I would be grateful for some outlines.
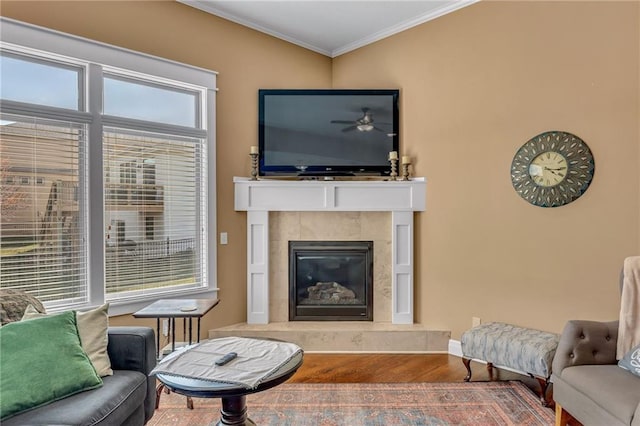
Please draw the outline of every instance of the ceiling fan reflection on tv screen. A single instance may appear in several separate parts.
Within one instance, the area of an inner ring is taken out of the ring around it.
[[[368,107],[362,107],[363,116],[355,120],[332,120],[331,123],[338,124],[349,124],[349,126],[343,128],[341,132],[346,132],[358,130],[364,132],[373,131],[373,130],[385,133],[392,136],[392,134],[382,128],[378,127],[374,123],[373,113],[371,111]],[[378,123],[376,124],[390,126],[392,123],[387,122],[385,123]]]
[[[398,107],[399,89],[260,89],[259,94],[259,175],[264,176],[345,176],[385,176],[391,174],[387,156],[390,151],[398,151],[398,140],[399,114]]]

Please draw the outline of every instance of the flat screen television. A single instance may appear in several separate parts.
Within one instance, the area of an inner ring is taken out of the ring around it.
[[[300,90],[260,89],[259,94],[259,175],[308,176],[384,176],[390,174],[389,151],[399,151],[399,117],[398,104],[399,90],[346,90],[342,89]]]

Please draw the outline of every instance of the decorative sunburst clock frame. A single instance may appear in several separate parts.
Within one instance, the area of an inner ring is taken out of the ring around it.
[[[543,207],[557,207],[565,205],[579,198],[587,189],[592,181],[595,170],[594,158],[590,149],[584,141],[571,133],[560,131],[549,131],[540,134],[527,141],[515,154],[511,167],[511,178],[514,189],[526,201],[536,206]]]

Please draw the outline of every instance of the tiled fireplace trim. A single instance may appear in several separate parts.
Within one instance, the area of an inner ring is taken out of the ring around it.
[[[426,210],[426,183],[424,178],[415,178],[409,181],[311,181],[265,180],[252,181],[247,178],[234,177],[235,211],[247,211],[247,324],[269,324],[269,211],[391,211],[391,285],[392,289],[391,318],[393,324],[413,324],[413,212]]]
[[[269,322],[289,322],[289,241],[373,241],[373,323],[391,323],[391,235],[390,231],[391,217],[390,212],[269,212],[270,255],[269,262],[269,278],[270,282],[269,295]]]

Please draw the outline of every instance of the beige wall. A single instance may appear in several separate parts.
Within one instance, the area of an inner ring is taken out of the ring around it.
[[[401,88],[401,151],[416,157],[415,174],[427,177],[427,212],[417,215],[416,303],[418,321],[434,328],[452,329],[453,339],[470,326],[472,315],[487,321],[504,321],[558,332],[569,318],[615,319],[618,312],[617,278],[624,257],[640,254],[639,225],[640,220],[639,151],[640,10],[638,2],[482,2],[340,57],[333,61],[333,87],[369,86]],[[547,209],[531,206],[517,195],[510,182],[510,165],[516,150],[530,138],[549,129],[573,132],[587,142],[596,157],[595,179],[585,195],[568,206]]]
[[[568,318],[613,319],[618,313],[617,275],[625,256],[640,254],[640,4],[636,2],[481,2],[332,60],[174,2],[1,2],[1,15],[215,70],[220,72],[217,121],[218,232],[229,232],[229,246],[218,246],[218,275],[221,303],[203,322],[203,329],[245,321],[246,215],[233,210],[232,176],[249,174],[248,147],[257,141],[257,88],[342,87],[401,88],[401,148],[416,159],[415,173],[428,179],[428,211],[416,215],[416,320],[433,328],[452,330],[455,340],[471,323],[471,316],[558,331]],[[530,138],[546,130],[567,130],[586,140],[596,158],[595,180],[584,196],[568,206],[550,209],[534,207],[519,198],[510,184],[509,169],[515,151]],[[111,319],[114,324],[143,322],[127,316]]]

